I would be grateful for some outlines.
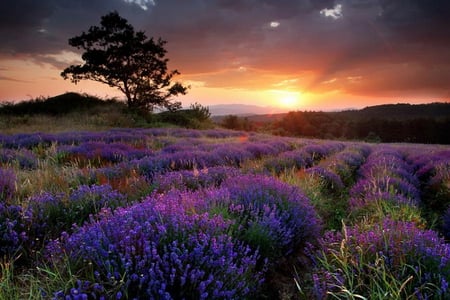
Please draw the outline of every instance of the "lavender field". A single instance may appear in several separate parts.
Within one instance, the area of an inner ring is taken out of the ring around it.
[[[55,134],[28,134],[0,135],[0,299],[450,299],[450,147],[436,145],[374,144],[289,138],[237,131],[170,129],[117,129],[101,132],[75,132]]]

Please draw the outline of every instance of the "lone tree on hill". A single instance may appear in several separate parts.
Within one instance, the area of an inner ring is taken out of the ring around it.
[[[165,56],[167,52],[164,46],[167,42],[159,38],[156,42],[152,38],[148,39],[143,31],[138,31],[116,12],[111,12],[101,18],[100,26],[91,26],[88,31],[69,39],[69,45],[86,51],[82,54],[83,65],[73,65],[65,69],[60,75],[65,79],[69,79],[75,84],[84,78],[107,84],[112,87],[116,87],[125,94],[129,108],[135,108],[151,112],[156,107],[166,108],[172,111],[181,108],[181,103],[172,101],[171,97],[186,93],[188,89],[179,82],[171,83],[173,76],[180,74],[177,70],[168,71],[167,64],[168,60]]]

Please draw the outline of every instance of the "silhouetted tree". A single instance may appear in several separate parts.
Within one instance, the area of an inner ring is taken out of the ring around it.
[[[193,117],[199,121],[203,122],[209,120],[211,116],[211,114],[209,110],[209,107],[202,106],[202,105],[198,103],[195,103],[190,105],[190,110]]]
[[[67,68],[61,73],[62,77],[76,83],[84,79],[88,79],[104,83],[117,88],[126,95],[128,107],[152,111],[156,107],[164,107],[170,110],[176,110],[182,107],[180,102],[172,102],[171,97],[186,93],[187,89],[179,82],[171,83],[173,76],[179,74],[178,70],[168,71],[167,64],[168,60],[165,56],[167,51],[164,46],[167,42],[159,38],[156,42],[152,38],[148,39],[143,31],[137,31],[123,18],[116,12],[111,12],[101,18],[100,26],[91,26],[88,31],[69,39],[69,45],[86,51],[82,54],[83,65],[73,65]]]

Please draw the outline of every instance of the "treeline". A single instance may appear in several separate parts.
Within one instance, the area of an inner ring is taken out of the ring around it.
[[[261,116],[249,117],[238,119],[233,118],[233,122],[229,122],[231,117],[225,117],[222,122],[223,127],[231,128],[229,125],[246,123],[247,128],[269,131],[274,134],[280,135],[330,139],[363,140],[374,142],[396,142],[427,143],[450,144],[450,103],[431,103],[433,104],[416,105],[404,104],[374,106],[359,110],[336,112],[307,112],[297,111],[288,113],[274,121],[262,122]],[[242,125],[235,129],[245,129]]]

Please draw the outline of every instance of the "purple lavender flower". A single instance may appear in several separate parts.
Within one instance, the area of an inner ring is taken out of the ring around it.
[[[322,248],[315,255],[316,268],[313,275],[316,279],[316,290],[322,291],[321,296],[325,295],[323,291],[336,291],[334,287],[345,285],[347,281],[355,280],[352,278],[346,278],[346,273],[352,276],[359,276],[361,281],[367,280],[372,281],[369,265],[373,269],[380,265],[379,260],[382,259],[385,272],[392,275],[400,282],[410,281],[404,287],[404,295],[419,294],[425,298],[437,299],[444,295],[450,273],[450,246],[433,231],[420,229],[412,222],[393,221],[386,218],[382,223],[370,227],[364,226],[346,227],[343,233],[327,233],[321,241]],[[371,285],[359,285],[354,292],[364,296],[370,295],[371,291],[365,290]],[[351,268],[351,272],[343,273],[341,264],[335,262],[346,260],[346,268]],[[327,258],[328,264],[322,264],[325,258]],[[330,272],[334,276],[329,276]]]
[[[341,191],[344,187],[344,185],[340,177],[331,171],[326,169],[319,166],[317,166],[310,168],[306,169],[306,173],[311,174],[312,174],[319,177],[325,185],[328,190],[331,191]]]
[[[384,200],[393,201],[396,203],[407,203],[416,206],[420,204],[421,200],[420,193],[418,189],[418,180],[412,173],[412,168],[408,165],[399,152],[392,149],[381,148],[381,149],[372,153],[368,158],[366,162],[359,170],[361,176],[357,183],[351,188],[349,206],[353,210],[358,209],[375,200]]]
[[[97,214],[104,208],[109,208],[114,209],[120,206],[126,205],[127,201],[126,197],[113,189],[108,185],[94,185],[90,186],[82,185],[67,195],[63,193],[57,194],[53,194],[45,192],[38,195],[31,196],[28,200],[29,205],[26,214],[26,220],[30,237],[30,241],[28,247],[32,249],[38,249],[52,239],[57,238],[62,231],[70,231],[74,224],[81,225]]]
[[[6,169],[0,168],[0,203],[3,202],[7,202],[11,201],[15,193],[15,187],[16,177],[14,171],[10,169]]]
[[[156,190],[160,192],[167,191],[174,188],[181,190],[197,190],[201,188],[212,187],[218,187],[226,179],[241,174],[238,168],[231,167],[213,167],[209,168],[189,170],[185,170],[169,172],[155,176],[153,183],[156,187]]]
[[[230,198],[229,211],[232,217],[238,225],[236,234],[251,245],[260,249],[263,256],[277,258],[290,253],[307,242],[313,242],[318,235],[320,230],[319,220],[307,197],[296,188],[269,177],[254,175],[243,175],[227,179],[221,186],[227,190]]]
[[[229,299],[240,298],[250,295],[256,291],[262,282],[262,275],[256,268],[258,254],[247,246],[234,240],[226,234],[231,223],[218,216],[210,217],[207,213],[195,214],[190,212],[188,203],[176,193],[170,193],[164,196],[150,197],[138,205],[120,209],[113,213],[107,211],[96,221],[78,228],[73,235],[63,234],[60,240],[52,243],[46,248],[49,259],[54,260],[62,259],[66,254],[73,262],[83,259],[92,263],[98,281],[114,287],[123,295],[127,298],[177,298],[192,297],[200,299]],[[65,295],[70,294],[68,290]]]
[[[21,255],[20,251],[22,250],[22,243],[27,240],[27,236],[25,230],[22,218],[22,207],[15,205],[9,205],[2,201],[0,201],[0,257],[20,257]]]
[[[13,149],[0,149],[0,164],[16,164],[22,169],[35,169],[37,166],[37,159],[35,155],[31,151],[27,149],[19,149],[21,150],[16,149],[12,150]]]

